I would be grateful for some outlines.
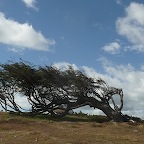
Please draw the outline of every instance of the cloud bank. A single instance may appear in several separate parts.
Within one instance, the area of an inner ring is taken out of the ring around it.
[[[118,18],[116,22],[116,27],[118,34],[119,34],[127,38],[131,45],[131,46],[127,47],[132,50],[136,50],[142,52],[144,52],[144,4],[136,3],[137,2],[132,2],[125,10],[125,16],[123,17]]]
[[[118,54],[120,50],[120,46],[121,47],[119,43],[117,42],[113,42],[111,43],[110,43],[104,46],[103,49],[104,51],[109,53],[112,54]]]
[[[35,50],[44,51],[48,51],[52,48],[50,46],[54,45],[55,43],[55,41],[54,40],[50,40],[44,37],[41,33],[41,32],[36,31],[33,27],[34,26],[27,24],[29,23],[22,23],[24,24],[18,23],[18,22],[11,19],[7,19],[4,14],[5,13],[0,12],[0,43],[5,44],[11,47],[12,47],[11,50],[16,52],[16,51],[28,49]]]

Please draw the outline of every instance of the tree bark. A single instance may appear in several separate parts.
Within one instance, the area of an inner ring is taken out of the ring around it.
[[[109,104],[108,103],[99,101],[92,97],[88,97],[90,98],[86,98],[84,99],[92,105],[89,105],[95,108],[97,108],[103,111],[104,113],[105,114],[106,114],[108,118],[117,122],[121,122],[128,121],[128,119],[120,112],[118,112],[111,108]]]

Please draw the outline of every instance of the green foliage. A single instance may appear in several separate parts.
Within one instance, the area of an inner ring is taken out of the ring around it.
[[[39,111],[38,109],[43,110],[41,111],[46,111],[47,107],[47,105],[56,99],[55,103],[62,103],[58,100],[63,99],[67,100],[68,96],[69,96],[78,98],[86,96],[88,92],[92,91],[94,84],[93,86],[94,81],[83,74],[82,72],[74,70],[72,67],[64,71],[59,70],[56,68],[51,66],[39,67],[35,67],[29,63],[27,62],[21,61],[19,62],[13,63],[13,62],[6,64],[1,64],[0,67],[0,80],[1,90],[0,88],[1,99],[2,101],[2,97],[9,100],[11,104],[12,105],[8,105],[13,109],[17,111],[21,111],[20,110],[15,102],[15,97],[16,93],[20,93],[28,97],[28,99],[34,111]]]
[[[27,62],[21,61],[20,62],[3,64],[0,65],[0,103],[3,108],[7,111],[15,110],[20,113],[24,110],[15,102],[15,98],[17,94],[22,95],[26,97],[31,106],[31,113],[36,114],[45,113],[60,117],[65,116],[71,110],[83,106],[88,105],[92,107],[97,108],[103,111],[109,118],[114,119],[114,118],[122,120],[123,116],[121,115],[120,111],[123,105],[123,95],[121,97],[121,104],[120,108],[115,104],[113,100],[112,101],[114,105],[113,108],[110,106],[109,101],[115,93],[120,95],[123,94],[122,91],[121,89],[112,88],[107,85],[102,79],[95,80],[86,76],[85,74],[78,70],[74,70],[70,65],[68,69],[63,71],[56,68],[52,66],[48,66],[42,67],[41,66],[37,67]]]

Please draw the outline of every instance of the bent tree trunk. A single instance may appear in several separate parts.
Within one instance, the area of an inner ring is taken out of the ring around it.
[[[94,107],[95,108],[97,108],[103,111],[109,119],[113,120],[117,122],[121,122],[128,121],[128,119],[120,112],[118,112],[111,108],[109,104],[105,102],[101,102],[92,97],[90,98],[86,98],[85,100],[90,103],[90,105]]]
[[[112,109],[109,105],[104,104],[100,104],[99,107],[99,109],[103,111],[109,118],[115,121],[120,122],[127,121],[125,117],[121,112],[117,112]]]

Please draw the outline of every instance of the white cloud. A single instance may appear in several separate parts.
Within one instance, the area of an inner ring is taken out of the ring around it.
[[[117,42],[112,42],[112,43],[105,45],[103,48],[104,51],[110,53],[111,54],[115,54],[119,53],[121,45],[120,47],[120,44]]]
[[[122,1],[120,0],[116,0],[117,4],[121,5],[122,3]]]
[[[15,21],[11,19],[7,19],[4,14],[5,13],[0,12],[0,43],[2,43],[10,46],[12,51],[21,51],[25,49],[37,50],[44,51],[48,51],[52,48],[49,47],[55,44],[55,42],[54,40],[50,40],[44,37],[41,33],[42,32],[37,32],[32,26],[27,23],[22,24]]]
[[[144,4],[140,4],[135,2],[132,2],[125,10],[126,16],[124,17],[118,18],[118,20],[116,22],[116,27],[119,34],[126,37],[128,39],[132,46],[128,48],[131,48],[131,50],[135,50],[139,51],[144,52]]]
[[[35,6],[36,4],[36,0],[22,0],[26,5],[27,7],[32,8],[36,10],[37,10],[39,9]]]
[[[97,78],[99,77],[103,79],[107,82],[108,85],[119,88],[122,88],[124,92],[124,104],[123,113],[134,116],[143,118],[144,120],[144,116],[142,112],[144,112],[144,90],[143,92],[144,86],[144,72],[141,68],[138,70],[135,69],[131,64],[125,65],[115,65],[111,63],[106,59],[102,57],[101,62],[104,69],[104,73],[103,74],[98,72],[94,69],[86,66],[78,67],[75,64],[74,66],[78,69],[82,71],[90,77]],[[84,109],[84,112],[88,113],[99,114],[93,109],[91,109],[87,107],[87,109]],[[61,64],[62,69],[63,67],[71,64],[64,62],[63,62]],[[55,63],[55,65],[60,65],[60,63]]]
[[[66,62],[56,62],[58,63],[54,63],[53,66],[59,69],[63,70],[67,70],[69,67],[70,65],[74,70],[78,70],[79,69],[75,64],[71,64]]]
[[[27,97],[22,95],[23,94],[17,93],[15,96],[15,102],[22,108],[24,109],[21,111],[27,110],[25,111],[29,111],[31,107],[30,103],[28,101]]]

